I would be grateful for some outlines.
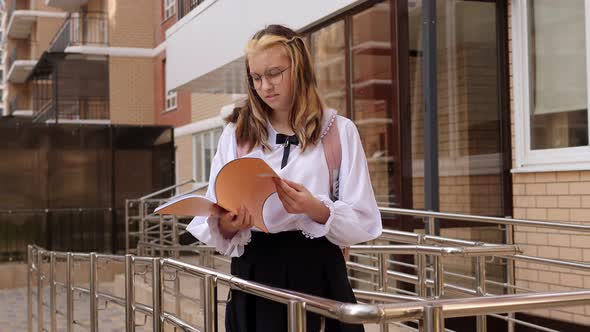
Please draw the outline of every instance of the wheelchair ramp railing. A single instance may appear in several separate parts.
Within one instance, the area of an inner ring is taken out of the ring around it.
[[[426,274],[428,269],[423,259],[418,259],[418,265],[424,267],[417,276],[418,296],[399,295],[380,292],[358,292],[359,298],[382,303],[345,303],[267,286],[235,277],[229,274],[201,266],[193,265],[171,258],[114,255],[47,251],[39,247],[28,246],[28,329],[57,331],[58,316],[65,320],[65,331],[73,331],[75,326],[87,326],[90,331],[100,331],[100,302],[117,305],[124,308],[125,331],[136,331],[136,315],[151,317],[151,331],[162,331],[166,325],[186,331],[219,331],[220,327],[218,322],[219,288],[224,286],[286,305],[288,320],[288,331],[306,331],[306,317],[309,312],[319,314],[323,319],[332,318],[343,322],[360,324],[367,323],[380,324],[382,331],[388,331],[390,324],[400,324],[407,328],[414,329],[401,323],[414,322],[420,331],[437,332],[448,331],[444,326],[444,318],[495,315],[506,317],[505,313],[532,309],[590,304],[590,290],[502,295],[483,294],[484,296],[454,299],[440,299],[447,285],[437,280],[429,280]],[[466,257],[480,259],[492,256],[511,257],[519,255],[519,247],[512,245],[498,245],[486,244],[478,246],[402,245],[364,245],[354,246],[350,249],[358,254],[397,255],[413,255],[417,257]],[[201,323],[198,327],[183,319],[180,315],[165,308],[166,283],[182,274],[196,278],[200,294]],[[117,262],[125,265],[125,295],[110,294],[102,290],[99,284],[100,262]],[[151,301],[140,301],[135,297],[136,282],[142,278],[149,281],[151,292]],[[86,285],[74,283],[74,264],[85,265],[88,271],[88,279]],[[87,308],[75,307],[74,293],[88,296],[90,300]],[[81,310],[89,312],[89,320],[86,325],[74,314]],[[444,273],[441,263],[435,263],[434,276],[441,279]],[[44,324],[45,306],[49,309],[49,327]],[[432,297],[424,296],[430,283],[435,292]],[[57,310],[57,302],[65,301],[65,312]],[[62,281],[55,272],[62,268],[65,272]],[[44,298],[44,287],[49,287],[49,300]],[[388,282],[380,280],[380,286],[385,290]],[[484,288],[485,280],[479,280],[479,288]],[[58,297],[58,288],[64,291]]]

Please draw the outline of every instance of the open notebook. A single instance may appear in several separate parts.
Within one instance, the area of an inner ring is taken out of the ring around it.
[[[263,221],[262,210],[265,202],[269,196],[276,192],[276,188],[272,178],[279,177],[269,165],[260,158],[238,158],[224,165],[218,174],[215,181],[215,193],[218,205],[228,211],[236,213],[241,205],[245,206],[252,215],[254,226],[263,231],[269,232]],[[188,216],[207,216],[211,215],[211,209],[215,202],[201,195],[189,194],[172,199],[159,207],[153,212],[159,214],[168,214]]]

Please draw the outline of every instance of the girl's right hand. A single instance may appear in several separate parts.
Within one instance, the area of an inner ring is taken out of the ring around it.
[[[219,228],[221,233],[223,237],[227,239],[231,239],[238,231],[247,229],[252,227],[253,225],[252,217],[248,210],[243,206],[239,208],[237,215],[222,208],[215,204],[212,210],[212,215],[219,217]]]

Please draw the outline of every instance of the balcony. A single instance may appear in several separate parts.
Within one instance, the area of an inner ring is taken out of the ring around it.
[[[90,121],[98,123],[109,123],[109,103],[107,99],[103,98],[80,98],[78,99],[61,99],[57,102],[53,99],[35,99],[32,113],[34,122],[56,123],[61,122],[61,123],[84,122]]]
[[[178,8],[178,18],[179,20],[183,17],[187,15],[188,13],[199,5],[205,1],[203,0],[178,0],[177,4]]]
[[[14,115],[15,116],[30,116],[34,115],[30,107],[24,104],[23,100],[18,98],[18,97],[19,96],[15,97],[11,100],[9,105],[10,109],[10,114]]]
[[[44,17],[63,18],[67,16],[67,13],[31,10],[30,11],[28,1],[10,0],[6,2],[7,13],[6,18],[8,22],[6,30],[7,36],[14,39],[26,39],[31,35],[32,28],[38,17]]]
[[[80,7],[88,4],[88,0],[45,0],[45,4],[50,7],[57,8],[61,9],[68,12],[79,11]]]
[[[226,86],[215,86],[206,82],[226,82],[232,70],[220,70],[242,56],[245,42],[271,18],[296,30],[301,29],[326,17],[342,11],[357,2],[356,0],[323,1],[311,0],[289,1],[262,0],[254,1],[234,1],[230,0],[202,1],[180,0],[177,4],[177,11],[180,18],[186,15],[166,31],[166,90],[187,89],[198,92],[197,87],[203,91],[217,88],[227,92]],[[211,33],[211,26],[218,26],[220,22],[229,22],[233,24],[225,24],[223,29],[218,29]],[[227,87],[232,89],[239,84],[230,83]],[[237,67],[242,72],[243,63]]]
[[[37,62],[37,60],[19,60],[17,54],[17,47],[14,47],[12,52],[9,57],[7,62],[7,66],[8,70],[7,81],[14,83],[22,83],[26,82]]]
[[[108,46],[108,27],[107,14],[100,12],[87,12],[85,13],[72,13],[64,22],[58,31],[50,44],[49,52],[65,52],[68,47],[73,46],[81,46],[85,45],[98,46]]]

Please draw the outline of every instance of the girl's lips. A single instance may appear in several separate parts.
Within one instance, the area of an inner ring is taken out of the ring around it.
[[[271,100],[275,99],[278,95],[279,94],[276,94],[267,96],[266,97],[267,100]]]

